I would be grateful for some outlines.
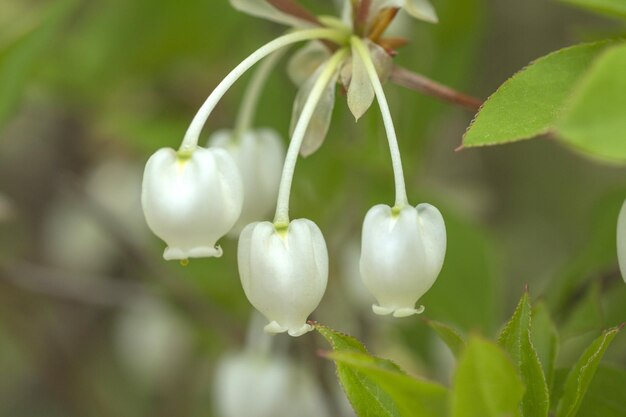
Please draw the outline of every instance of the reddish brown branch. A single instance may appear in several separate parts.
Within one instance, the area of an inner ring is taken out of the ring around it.
[[[459,92],[451,88],[436,82],[421,75],[410,71],[401,67],[395,66],[391,75],[391,81],[399,85],[439,99],[448,102],[464,107],[472,111],[477,112],[482,104],[481,100]]]
[[[371,5],[371,0],[361,0],[358,5],[357,9],[355,13],[354,22],[354,26],[356,29],[358,34],[363,34],[365,30],[367,23],[370,11]]]
[[[303,6],[297,2],[293,0],[265,0],[270,4],[282,12],[290,15],[302,20],[307,21],[316,25],[321,25],[317,17]]]

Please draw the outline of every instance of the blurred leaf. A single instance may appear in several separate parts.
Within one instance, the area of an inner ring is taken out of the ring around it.
[[[623,370],[600,366],[596,373],[576,415],[579,417],[621,417],[626,416],[626,371]]]
[[[450,349],[457,358],[460,356],[466,345],[465,341],[458,331],[451,327],[445,324],[436,321],[426,320],[427,324],[432,328],[445,343]]]
[[[597,58],[588,73],[582,78],[557,124],[557,133],[562,140],[578,149],[600,157],[626,162],[626,105],[626,43],[608,49]],[[626,2],[621,3],[626,7]]]
[[[519,407],[524,391],[523,385],[517,374],[516,369],[504,352],[497,345],[482,339],[475,337],[469,340],[468,345],[459,362],[458,368],[453,382],[452,401],[452,417],[490,417],[519,416]]]
[[[570,310],[575,306],[575,302],[582,298],[580,293],[591,280],[606,273],[606,271],[616,268],[615,238],[616,228],[616,222],[620,208],[624,200],[624,190],[620,189],[601,199],[587,216],[588,224],[582,232],[584,237],[584,245],[564,267],[562,271],[553,279],[549,283],[544,295],[546,302],[557,319],[563,316],[567,319],[570,315]]]
[[[563,49],[552,53],[535,61],[508,80],[486,101],[464,136],[464,146],[468,147],[500,144],[532,138],[550,132],[566,100],[574,87],[598,54],[606,48],[609,42],[604,42],[584,44]]]
[[[447,402],[447,390],[443,386],[414,378],[406,374],[389,361],[373,357],[363,353],[339,351],[330,353],[328,357],[344,367],[356,371],[372,381],[381,389],[387,392],[397,406],[400,416],[441,417],[446,416]],[[364,411],[369,409],[364,402]],[[365,413],[361,415],[372,415]]]
[[[600,362],[606,350],[619,331],[619,328],[613,328],[606,331],[591,344],[583,354],[569,374],[566,380],[564,387],[563,395],[558,404],[556,417],[574,417],[577,413],[579,408],[592,380]]]
[[[522,416],[531,417],[540,417],[548,415],[549,407],[549,393],[548,388],[542,367],[537,354],[532,344],[531,335],[531,307],[528,297],[529,292],[525,291],[511,319],[503,329],[499,337],[498,342],[513,358],[526,389],[521,405]]]
[[[363,345],[353,337],[335,331],[322,325],[316,324],[315,328],[331,345],[334,351],[327,356],[336,362],[337,374],[347,396],[358,416],[383,416],[405,417],[417,415],[425,417],[444,417],[447,405],[447,392],[445,388],[435,384],[415,379],[404,373],[397,365],[390,361],[370,356]]]
[[[591,331],[597,331],[603,328],[604,321],[602,312],[600,288],[598,282],[593,281],[589,289],[584,292],[579,299],[572,300],[573,306],[572,310],[568,313],[565,321],[560,327],[560,332],[564,339],[571,337],[579,336]]]
[[[46,54],[46,52],[50,52],[50,46],[61,29],[66,19],[76,4],[76,0],[55,1],[46,9],[39,25],[28,31],[18,38],[0,48],[0,128],[5,124],[19,102],[24,89],[33,72]]]
[[[482,0],[438,0],[435,5],[440,21],[446,24],[431,25],[411,24],[411,46],[401,52],[394,60],[398,63],[437,81],[462,91],[470,88],[475,89],[477,84],[473,82],[471,69],[476,62],[478,47],[481,41],[486,19],[487,9]],[[431,130],[434,121],[450,110],[450,106],[432,98],[407,90],[399,90],[390,94],[400,94],[402,106],[394,106],[392,96],[392,111],[397,122],[398,136],[402,138],[414,138],[401,144],[402,150],[416,162],[429,156],[425,150],[429,145],[429,141],[439,140]],[[406,165],[408,178],[420,169],[420,163]],[[380,117],[374,112],[364,115],[365,119],[371,114],[376,117]],[[460,125],[456,132],[463,133]]]
[[[543,368],[545,375],[547,384],[549,388],[553,385],[555,368],[555,364],[559,343],[559,337],[557,329],[551,317],[546,304],[542,302],[539,302],[534,305],[532,313],[532,329],[531,334],[532,342]]]
[[[448,237],[448,245],[444,265],[439,277],[433,287],[422,299],[429,317],[444,322],[454,323],[459,329],[467,331],[479,329],[487,333],[492,331],[497,324],[496,319],[500,310],[501,299],[497,296],[499,288],[496,279],[496,270],[492,264],[494,253],[492,242],[484,231],[467,221],[455,215],[453,211],[442,209],[445,220]],[[468,280],[473,284],[467,286]],[[463,291],[458,290],[463,287]]]
[[[562,2],[574,5],[593,11],[616,17],[626,18],[626,3],[622,0],[561,0]]]

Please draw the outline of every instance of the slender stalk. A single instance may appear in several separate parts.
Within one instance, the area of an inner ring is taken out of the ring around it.
[[[284,47],[283,49],[273,53],[263,61],[253,75],[247,88],[242,101],[242,105],[238,113],[233,134],[235,142],[238,142],[242,135],[251,127],[253,123],[260,96],[269,76],[286,51]]]
[[[439,99],[448,102],[464,107],[472,111],[477,112],[482,105],[482,101],[476,98],[464,94],[444,85],[438,83],[419,74],[410,71],[401,67],[395,66],[391,75],[391,81],[401,86]]]
[[[278,199],[274,222],[277,228],[288,226],[289,220],[289,205],[291,186],[297,160],[302,143],[311,119],[324,91],[334,76],[339,66],[348,53],[347,48],[343,48],[338,51],[328,60],[315,83],[312,90],[306,101],[300,117],[297,122],[290,143],[283,168],[279,190]]]
[[[205,122],[217,104],[234,83],[247,71],[259,61],[268,55],[286,46],[303,41],[317,39],[323,39],[341,43],[345,42],[345,35],[341,32],[334,29],[317,28],[313,29],[301,30],[284,35],[266,44],[254,52],[243,61],[228,74],[213,91],[202,105],[189,126],[179,150],[180,153],[188,153],[193,151],[196,147]]]
[[[382,116],[389,144],[390,151],[394,175],[396,196],[395,203],[395,208],[400,209],[409,204],[408,201],[400,153],[396,134],[393,122],[385,94],[376,69],[369,52],[363,41],[356,37],[351,37],[351,43],[356,53],[360,55],[366,68],[374,89]]]

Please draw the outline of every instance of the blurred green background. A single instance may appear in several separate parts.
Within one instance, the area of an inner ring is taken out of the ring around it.
[[[243,350],[251,309],[240,286],[236,263],[236,242],[223,238],[224,258],[192,261],[187,267],[161,260],[163,245],[144,225],[139,200],[143,163],[160,146],[177,147],[196,109],[225,74],[255,48],[283,32],[282,27],[235,12],[226,0],[151,1],[3,0],[0,6],[0,416],[218,416],[214,404],[214,370],[224,354]],[[398,130],[411,203],[430,202],[438,207],[446,218],[449,245],[446,261],[438,281],[423,300],[428,318],[446,322],[464,331],[493,336],[512,310],[527,283],[534,299],[543,299],[559,324],[562,340],[559,364],[568,366],[601,329],[626,321],[626,288],[617,269],[615,234],[617,214],[626,194],[626,168],[594,162],[545,138],[508,146],[454,152],[473,114],[390,84],[386,88]],[[319,153],[299,162],[294,183],[292,214],[315,220],[327,238],[331,264],[329,288],[313,319],[361,338],[374,354],[392,358],[415,374],[448,381],[451,357],[419,318],[389,320],[374,316],[356,274],[361,221],[372,204],[393,202],[393,178],[382,124],[375,106],[356,125],[340,94],[329,136]],[[406,29],[411,42],[395,59],[403,65],[454,88],[484,98],[528,62],[556,49],[623,30],[616,23],[546,0],[433,0],[442,22],[437,26],[411,21]],[[326,348],[319,336],[311,334],[292,341],[277,341],[319,384],[333,416],[345,415],[331,363],[316,356],[316,350]],[[258,126],[272,126],[286,138],[295,90],[281,65],[272,76],[257,116]],[[206,132],[233,125],[246,78],[231,91],[209,120]],[[626,365],[626,338],[618,337],[606,357],[610,365]],[[333,13],[332,0],[303,1],[318,13]]]

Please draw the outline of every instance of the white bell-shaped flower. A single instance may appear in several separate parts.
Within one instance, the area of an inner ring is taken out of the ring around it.
[[[218,361],[215,378],[214,391],[215,406],[218,417],[326,417],[330,416],[324,395],[319,385],[310,372],[284,357],[274,354],[264,354],[252,351],[232,354]]]
[[[228,152],[222,149],[210,149],[198,148],[189,154],[181,155],[169,148],[163,148],[156,152],[147,162],[144,174],[142,192],[142,206],[147,223],[151,230],[168,244],[163,256],[167,260],[222,256],[222,249],[215,243],[230,230],[239,217],[242,208],[243,196],[242,180],[235,162]]]
[[[320,230],[312,221],[305,219],[291,221],[285,229],[277,228],[272,222],[259,222],[248,225],[242,232],[239,240],[238,257],[239,270],[243,288],[247,297],[253,306],[271,322],[264,328],[267,333],[278,333],[287,332],[292,336],[299,336],[313,329],[306,321],[308,317],[319,304],[325,291],[328,277],[328,255],[325,241]]]
[[[373,305],[374,313],[382,315],[392,314],[396,317],[403,317],[423,312],[423,307],[415,308],[416,303],[433,285],[442,267],[446,249],[446,232],[443,218],[440,213],[433,205],[421,204],[416,207],[407,206],[397,211],[386,205],[378,205],[371,208],[367,214],[363,225],[360,267],[361,275],[365,285],[378,301],[378,305]]]
[[[623,279],[626,283],[626,200],[622,207],[618,218],[617,231],[617,248],[618,258],[619,264]]]
[[[285,149],[282,141],[278,133],[271,129],[259,129],[245,131],[238,140],[234,136],[232,131],[228,130],[217,131],[209,140],[209,146],[223,148],[232,156],[238,167],[243,184],[244,196],[243,207],[239,218],[229,233],[230,237],[237,237],[247,224],[257,221],[266,220],[275,207],[283,164],[285,157]]]

